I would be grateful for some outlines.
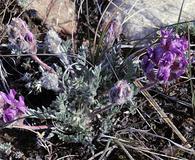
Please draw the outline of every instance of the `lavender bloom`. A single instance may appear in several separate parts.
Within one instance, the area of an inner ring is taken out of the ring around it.
[[[170,30],[164,29],[166,30],[161,30],[161,36],[160,43],[158,43],[155,47],[147,49],[147,55],[143,57],[142,62],[142,67],[146,75],[149,80],[156,81],[165,82],[173,80],[180,77],[183,73],[184,74],[187,67],[188,63],[185,56],[185,52],[187,51],[188,47],[188,42],[184,37],[180,37],[172,32],[172,30]]]
[[[170,79],[173,80],[171,79],[175,79],[179,77],[184,74],[187,67],[188,63],[186,59],[182,57],[178,57],[180,58],[176,60],[171,67],[172,72],[171,73]]]
[[[16,101],[15,99],[16,91],[14,89],[10,89],[10,93],[8,94],[6,94],[2,92],[0,92],[0,94],[3,98],[6,103],[10,105],[14,105]]]
[[[27,108],[24,101],[24,97],[23,96],[19,96],[19,100],[18,101],[15,97],[16,95],[16,91],[14,89],[10,89],[10,92],[7,94],[6,94],[2,92],[0,92],[0,94],[4,101],[4,105],[0,107],[4,108],[3,109],[2,111],[3,113],[3,120],[4,122],[8,122],[13,120],[21,116],[21,115],[26,113]]]
[[[173,37],[173,34],[172,30],[165,29],[161,29],[161,40],[160,44],[164,46],[170,45],[169,44],[171,41]]]
[[[161,31],[161,35],[162,39],[166,39],[171,38],[173,37],[173,33],[172,35],[173,31],[172,29],[161,29],[160,33]]]
[[[148,56],[144,56],[142,62],[142,66],[144,71],[148,73],[152,71],[154,67],[154,64],[149,60]]]
[[[15,103],[16,108],[18,111],[19,112],[24,113],[22,114],[26,113],[26,109],[27,110],[24,100],[24,97],[23,96],[19,96],[19,100]]]
[[[149,48],[147,51],[150,58],[157,66],[159,62],[159,61],[163,55],[164,51],[165,52],[164,48],[162,48],[159,44],[157,47],[153,49],[154,48]]]
[[[170,74],[170,68],[168,67],[162,67],[158,70],[157,77],[160,81],[164,81],[164,82],[168,81]]]
[[[169,50],[181,56],[183,55],[183,51],[184,53],[188,48],[188,41],[186,39],[182,38],[178,38],[172,41],[171,42],[169,48]]]
[[[7,30],[10,43],[19,49],[23,52],[31,53],[36,54],[37,51],[36,40],[34,36],[30,31],[26,23],[26,22],[19,18],[12,18],[12,20],[10,24],[9,23],[8,28]]]
[[[31,57],[39,64],[44,68],[49,71],[52,72],[54,72],[54,70],[38,58],[36,54],[37,52],[37,47],[36,40],[34,36],[30,31],[26,23],[26,22],[19,18],[12,18],[12,20],[10,24],[8,26],[7,30],[9,41],[11,44],[19,50],[21,50],[21,52],[31,54]]]
[[[5,122],[9,122],[14,120],[15,118],[16,120],[17,114],[17,110],[16,109],[8,108],[4,110],[3,115],[3,121]]]
[[[30,43],[32,43],[34,38],[32,33],[30,32],[26,33],[26,34],[24,38],[24,40]]]
[[[161,58],[159,62],[159,65],[162,66],[171,66],[173,63],[175,59],[175,55],[176,57],[175,53],[173,53],[169,51],[168,51],[166,52],[165,52],[163,56]]]
[[[142,64],[141,65],[143,69],[146,74],[148,79],[152,81],[154,80],[155,75],[154,74],[154,70],[153,70],[155,66],[152,62],[153,61],[149,60],[148,56],[144,56],[143,61],[142,59]]]
[[[177,59],[176,59],[171,67],[172,70],[174,71],[184,69],[186,68],[188,63],[186,59],[183,57],[177,57]]]
[[[115,86],[111,88],[109,95],[111,103],[114,103],[120,105],[126,103],[126,102],[131,100],[133,96],[133,92],[130,86],[127,82],[128,81],[122,80],[120,81],[119,81],[114,85]]]

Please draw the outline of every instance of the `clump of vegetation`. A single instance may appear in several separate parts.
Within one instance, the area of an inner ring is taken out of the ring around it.
[[[99,17],[103,15],[101,9],[108,4],[98,1],[88,6],[88,1],[77,1],[78,5],[86,5],[89,7],[84,9],[78,22],[78,37],[63,37],[52,28],[46,26],[24,12],[20,18],[14,15],[10,22],[3,22],[7,24],[5,43],[0,46],[0,50],[6,50],[6,53],[2,53],[2,59],[0,75],[2,79],[0,97],[0,158],[7,159],[71,159],[76,160],[87,159],[91,160],[96,159],[102,160],[123,159],[191,159],[195,158],[194,143],[194,131],[195,125],[192,112],[194,108],[193,66],[193,45],[191,41],[193,34],[190,27],[179,25],[159,29],[161,35],[150,40],[153,44],[140,50],[122,38],[122,26],[119,19],[107,20],[105,26],[97,21],[102,19],[92,19],[95,15]],[[30,24],[39,26],[36,35],[31,31]],[[131,54],[126,50],[124,46],[130,46]],[[100,28],[94,32],[96,24]],[[89,11],[94,11],[94,15],[89,14]],[[20,7],[14,3],[18,9],[20,14]],[[19,0],[20,5],[25,1]],[[5,78],[3,72],[8,73]],[[26,22],[25,13],[28,20]]]

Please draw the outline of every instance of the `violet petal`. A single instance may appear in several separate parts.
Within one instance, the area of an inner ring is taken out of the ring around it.
[[[17,114],[17,110],[10,108],[6,108],[8,109],[4,110],[3,115],[3,121],[5,122],[9,122],[15,119]]]
[[[19,101],[16,102],[16,107],[18,110],[19,111],[22,113],[25,113],[26,111],[26,106],[24,101],[24,97],[23,96],[19,96]]]

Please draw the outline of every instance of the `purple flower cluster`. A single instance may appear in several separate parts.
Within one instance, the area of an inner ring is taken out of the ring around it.
[[[19,18],[12,18],[12,20],[10,24],[9,23],[7,30],[10,43],[19,49],[23,52],[31,53],[36,54],[37,50],[36,40],[34,36],[27,26],[26,22]]]
[[[50,72],[54,73],[55,71],[40,59],[38,58],[36,54],[37,52],[37,45],[35,36],[33,34],[28,27],[28,26],[26,23],[26,22],[19,18],[12,18],[12,20],[10,24],[8,25],[7,30],[9,42],[10,42],[12,46],[13,46],[22,52],[25,53],[31,54],[32,59],[36,61],[42,67]]]
[[[142,67],[148,79],[148,80],[153,81],[167,82],[178,78],[183,74],[184,74],[188,64],[185,54],[188,48],[188,42],[184,37],[180,37],[171,30],[166,29],[162,30],[161,29],[161,33],[160,42],[154,47],[150,48],[147,50],[147,54],[143,57],[142,62]]]
[[[2,112],[3,121],[6,122],[12,121],[17,118],[26,113],[27,108],[24,101],[24,97],[23,96],[19,96],[19,97],[18,101],[15,97],[16,95],[16,91],[14,89],[10,89],[10,92],[7,94],[3,92],[0,92],[1,105],[0,108],[2,108],[2,110],[3,114]]]

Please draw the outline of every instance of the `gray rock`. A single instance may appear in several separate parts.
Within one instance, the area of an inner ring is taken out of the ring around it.
[[[144,38],[147,35],[151,33],[157,29],[164,26],[177,23],[180,10],[182,3],[183,0],[113,0],[113,1],[107,11],[105,20],[106,22],[109,18],[114,19],[119,16],[122,20],[121,23],[123,28],[122,32],[125,36],[127,38],[130,40],[136,40]],[[195,0],[185,0],[181,16],[180,22],[186,21],[195,20],[195,10],[194,8],[195,4]]]
[[[17,0],[18,4],[26,10],[35,10],[36,16],[37,16],[42,19],[44,23],[48,25],[48,27],[52,27],[58,32],[63,32],[66,34],[71,34],[76,32],[77,25],[75,8],[75,4],[73,1],[69,0]]]

